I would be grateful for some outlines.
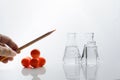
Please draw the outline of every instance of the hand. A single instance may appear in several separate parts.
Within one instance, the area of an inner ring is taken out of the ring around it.
[[[8,57],[6,59],[1,62],[6,63],[9,61],[12,61],[14,57],[15,56],[17,56],[15,55],[19,52],[17,52],[18,48],[17,44],[14,42],[8,37],[4,35],[1,35],[0,33],[0,60],[1,60],[6,57]]]

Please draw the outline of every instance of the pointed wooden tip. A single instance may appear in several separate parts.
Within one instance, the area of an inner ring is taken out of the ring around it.
[[[53,32],[57,30],[55,29],[53,30],[51,31]]]

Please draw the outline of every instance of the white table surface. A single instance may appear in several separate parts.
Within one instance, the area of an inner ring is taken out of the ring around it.
[[[0,72],[0,79],[3,80],[120,80],[120,70],[119,72],[120,68],[119,61],[117,63],[115,60],[115,63],[109,63],[103,62],[97,65],[93,66],[87,66],[79,64],[80,65],[66,65],[62,63],[53,63],[47,64],[43,67],[41,68],[31,69],[23,68],[22,66],[16,67],[6,68],[2,69],[1,67]]]

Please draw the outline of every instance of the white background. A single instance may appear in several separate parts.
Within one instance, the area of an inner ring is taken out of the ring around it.
[[[112,62],[109,60],[113,59],[113,63],[118,62],[118,61],[120,57],[120,0],[0,0],[0,33],[8,36],[14,40],[18,45],[19,46],[21,46],[26,43],[47,32],[51,30],[56,29],[56,32],[55,32],[49,36],[42,40],[25,49],[21,51],[21,54],[20,54],[15,57],[14,61],[7,64],[4,64],[0,63],[0,67],[1,69],[5,68],[11,68],[16,66],[21,66],[20,62],[22,57],[30,56],[30,51],[35,48],[38,48],[41,52],[41,56],[45,57],[47,61],[47,64],[50,64],[54,62],[58,62],[62,61],[62,56],[63,58],[65,44],[66,34],[68,32],[94,32],[95,34],[95,39],[97,42],[99,54],[101,60],[109,64]]]

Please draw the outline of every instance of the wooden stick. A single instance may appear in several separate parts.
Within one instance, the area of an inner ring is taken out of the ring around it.
[[[46,37],[51,34],[51,33],[55,31],[56,30],[51,30],[53,31],[48,32],[45,34],[35,39],[24,45],[19,48],[18,47],[18,51],[19,51],[27,47],[40,40]]]
[[[41,36],[31,41],[24,45],[19,48],[18,49],[17,51],[19,52],[23,49],[27,47],[40,40],[46,37],[55,31],[56,30],[51,30],[53,31],[48,32]],[[0,60],[1,61],[2,61],[8,58],[6,57],[5,57]]]

